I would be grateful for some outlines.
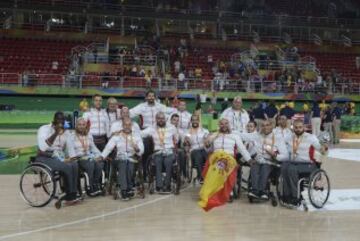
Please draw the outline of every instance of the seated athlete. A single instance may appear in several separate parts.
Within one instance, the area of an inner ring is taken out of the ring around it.
[[[99,194],[101,191],[101,181],[102,169],[100,164],[99,166],[97,162],[102,160],[100,151],[97,148],[94,143],[92,135],[88,134],[87,127],[87,121],[83,118],[79,118],[76,123],[75,132],[69,135],[66,141],[66,145],[69,157],[73,160],[78,162],[79,167],[85,171],[89,179],[89,186],[87,192],[92,196]]]
[[[37,134],[38,152],[36,159],[37,162],[41,162],[50,167],[54,171],[59,171],[64,178],[65,184],[65,195],[64,200],[66,200],[69,205],[77,202],[80,200],[77,196],[78,166],[77,162],[65,159],[64,155],[66,140],[69,133],[68,131],[64,129],[65,116],[64,116],[63,112],[56,112],[53,120],[51,124],[44,125],[40,127]]]

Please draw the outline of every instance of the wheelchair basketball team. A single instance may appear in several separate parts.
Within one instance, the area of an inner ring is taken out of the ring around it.
[[[37,135],[38,153],[33,163],[45,164],[53,172],[59,172],[63,181],[63,199],[69,205],[78,203],[81,198],[81,176],[86,176],[85,189],[88,196],[96,196],[107,191],[124,201],[144,192],[144,183],[148,183],[150,191],[163,194],[178,193],[185,182],[203,183],[202,171],[208,156],[213,152],[221,150],[235,156],[240,166],[249,166],[248,191],[247,196],[253,200],[269,200],[269,180],[275,169],[282,180],[282,203],[296,208],[299,204],[299,180],[304,176],[310,176],[314,171],[319,170],[319,155],[327,153],[327,144],[313,134],[305,132],[303,120],[294,120],[291,129],[285,115],[278,115],[276,121],[270,118],[259,122],[252,121],[243,106],[241,97],[235,97],[230,108],[225,109],[220,118],[218,132],[211,133],[201,126],[201,114],[196,111],[192,115],[187,111],[185,102],[181,101],[174,107],[168,107],[158,102],[155,93],[150,90],[146,93],[145,101],[130,109],[124,105],[120,110],[116,98],[108,98],[106,110],[102,108],[102,97],[98,95],[93,96],[93,106],[75,121],[74,130],[64,129],[65,117],[62,112],[55,113],[53,122],[40,128]],[[106,191],[105,179],[107,184],[113,183]],[[138,123],[133,120],[138,118]]]

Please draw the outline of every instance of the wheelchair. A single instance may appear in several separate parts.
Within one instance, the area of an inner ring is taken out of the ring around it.
[[[171,191],[176,195],[180,194],[181,180],[180,166],[179,161],[176,152],[175,153],[175,160],[173,163],[171,177]],[[148,166],[149,184],[148,188],[149,192],[149,194],[154,194],[156,190],[155,191],[156,181],[156,170],[154,160],[154,155],[157,153],[154,153],[148,157]],[[165,171],[165,168],[164,167],[162,173],[166,172]]]
[[[191,158],[191,154],[190,150],[186,150],[187,157],[186,164],[187,165],[186,168],[187,178],[189,185],[191,182],[193,186],[197,186],[196,185],[198,182],[201,186],[202,184],[202,182],[199,183],[198,177],[202,178],[202,173],[198,173],[197,168],[194,164],[194,160]],[[203,163],[203,165],[201,169],[203,169],[205,165],[205,163]],[[206,160],[208,157],[208,153],[205,155],[207,155]]]
[[[52,171],[50,167],[45,164],[41,162],[36,162],[35,157],[31,157],[28,166],[24,170],[21,176],[20,181],[20,192],[22,197],[26,203],[33,207],[43,207],[50,203],[53,199],[57,200],[55,204],[55,208],[61,208],[61,204],[64,197],[64,182],[59,171]]]
[[[181,149],[184,159],[185,162],[184,170],[181,169],[181,164],[179,168],[180,176],[180,181],[181,183],[180,188],[184,188],[193,181],[193,168],[194,168],[191,161],[190,152],[188,149],[185,148]]]
[[[239,165],[238,171],[237,174],[237,179],[235,185],[233,189],[232,195],[230,197],[230,202],[231,202],[235,199],[240,199],[243,191],[247,192],[249,189],[249,181],[250,175],[247,179],[245,176],[245,173],[244,168],[250,168],[250,164],[242,159],[242,156],[239,152],[236,156],[236,160]],[[254,156],[251,157],[254,158]]]
[[[309,174],[301,174],[297,186],[298,190],[297,195],[298,202],[298,207],[302,206],[306,212],[308,209],[308,201],[314,208],[318,209],[322,208],[326,203],[329,197],[331,189],[330,182],[329,178],[325,170],[321,169],[321,164],[317,162],[317,168]],[[282,206],[289,207],[289,205],[283,201],[283,180],[280,174],[278,180],[276,187],[277,200]],[[277,206],[277,202],[273,202],[273,206]]]
[[[78,186],[78,190],[79,194],[83,197],[85,196],[85,194],[90,197],[95,197],[100,195],[105,196],[106,196],[106,188],[108,184],[108,177],[107,179],[105,170],[102,170],[101,180],[97,180],[100,184],[99,191],[96,193],[92,193],[91,191],[88,174],[86,172],[79,164],[79,173],[78,178],[79,176]]]
[[[138,197],[142,199],[146,198],[145,197],[145,189],[143,172],[142,165],[139,161],[138,163],[135,163],[135,174],[133,178],[134,182],[134,197]],[[109,181],[107,189],[108,189],[108,193],[113,196],[114,200],[116,200],[120,198],[119,193],[117,190],[116,181],[116,173],[112,165],[110,165],[109,177]]]
[[[268,178],[265,191],[268,197],[267,199],[259,199],[249,196],[248,195],[248,199],[250,203],[254,203],[265,202],[270,200],[272,205],[272,206],[276,207],[278,204],[278,194],[277,190],[279,180],[280,172],[280,165],[276,163],[271,171]],[[247,189],[245,190],[251,190],[251,176],[250,174],[246,183],[247,185]],[[276,190],[274,192],[273,188],[274,189]]]
[[[37,162],[35,157],[31,157],[28,165],[21,174],[19,186],[20,186],[20,193],[25,202],[29,205],[33,207],[43,207],[49,204],[52,200],[56,200],[55,205],[57,209],[61,208],[65,197],[64,186],[64,181],[60,172],[58,171],[53,171],[49,166],[42,162]],[[89,180],[85,172],[80,171],[78,186],[79,190],[80,200],[83,200],[88,186]],[[85,188],[83,192],[81,183],[84,183]],[[106,185],[102,184],[102,188]],[[104,181],[104,174],[103,179]]]

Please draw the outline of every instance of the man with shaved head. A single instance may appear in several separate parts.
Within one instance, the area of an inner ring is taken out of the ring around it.
[[[68,154],[69,158],[73,160],[78,162],[80,168],[84,170],[87,174],[89,178],[88,188],[87,193],[92,196],[96,195],[100,193],[100,186],[102,169],[100,164],[99,166],[96,162],[101,160],[100,152],[94,143],[93,137],[88,133],[87,126],[87,121],[83,118],[79,118],[76,123],[75,132],[68,136],[66,143],[66,147]]]
[[[229,123],[228,119],[224,118],[222,118],[219,122],[219,131],[208,136],[205,142],[205,146],[209,148],[210,147],[211,147],[213,151],[222,150],[232,155],[234,155],[236,151],[237,152],[241,154],[245,161],[250,161],[251,157],[249,153],[246,149],[240,136],[236,133],[232,132]]]
[[[245,109],[243,109],[242,102],[242,97],[238,96],[234,98],[232,105],[233,106],[228,108],[221,114],[221,118],[224,118],[228,120],[229,126],[232,131],[242,132],[246,132],[246,126],[249,121],[250,120],[249,115]]]
[[[110,137],[115,134],[120,132],[123,128],[123,121],[130,118],[130,114],[129,109],[127,106],[123,106],[120,111],[120,114],[121,118],[115,121],[111,124],[109,135]],[[132,132],[138,135],[140,135],[140,129],[139,125],[135,122],[133,120],[131,127],[132,125]]]
[[[321,152],[322,154],[326,152],[327,148],[326,144],[321,145],[318,139],[315,135],[311,134],[305,132],[303,120],[295,120],[293,124],[294,132],[291,136],[287,141],[288,145],[288,150],[290,154],[289,160],[283,163],[281,169],[281,174],[283,178],[283,192],[284,202],[289,204],[292,206],[297,206],[299,202],[297,195],[298,191],[298,187],[297,185],[301,174],[302,175],[308,175],[317,168],[315,156],[315,150]]]
[[[154,145],[154,149],[153,160],[155,164],[156,172],[156,192],[171,193],[171,177],[173,164],[175,161],[175,153],[174,153],[176,145],[179,139],[176,128],[172,125],[167,125],[165,114],[162,112],[158,112],[156,115],[156,126],[147,128],[140,133],[144,137],[148,137],[152,138]],[[163,181],[162,171],[164,166],[166,174],[164,184]]]
[[[133,189],[134,185],[135,165],[143,153],[144,149],[143,143],[141,137],[137,133],[132,131],[133,130],[132,125],[133,124],[130,118],[124,117],[122,121],[122,126],[121,130],[111,137],[105,148],[102,153],[102,158],[107,158],[116,147],[116,154],[113,161],[111,163],[114,169],[117,182],[118,195],[121,199],[125,201],[129,199],[134,196]]]
[[[252,198],[268,200],[268,195],[266,191],[267,183],[270,174],[276,162],[280,162],[288,160],[288,151],[284,139],[281,135],[277,135],[273,130],[273,123],[269,120],[264,120],[261,124],[260,128],[260,132],[246,133],[241,134],[242,139],[247,143],[248,150],[253,157],[256,162],[250,163],[251,189],[248,194]]]

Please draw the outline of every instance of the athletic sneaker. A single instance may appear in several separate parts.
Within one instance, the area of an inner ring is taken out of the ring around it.
[[[165,188],[163,188],[162,193],[165,194],[170,194],[171,192],[171,188],[169,187]]]
[[[251,190],[248,194],[249,197],[255,198],[259,199],[260,198],[258,194],[256,192],[252,191]]]
[[[122,190],[121,193],[121,200],[126,201],[130,200],[130,198],[128,196],[126,191],[124,190]]]
[[[134,190],[130,189],[131,190],[127,190],[127,197],[132,198],[136,195],[135,194]]]
[[[267,194],[266,193],[262,193],[264,194],[261,194],[260,198],[264,200],[268,200],[269,198]]]

